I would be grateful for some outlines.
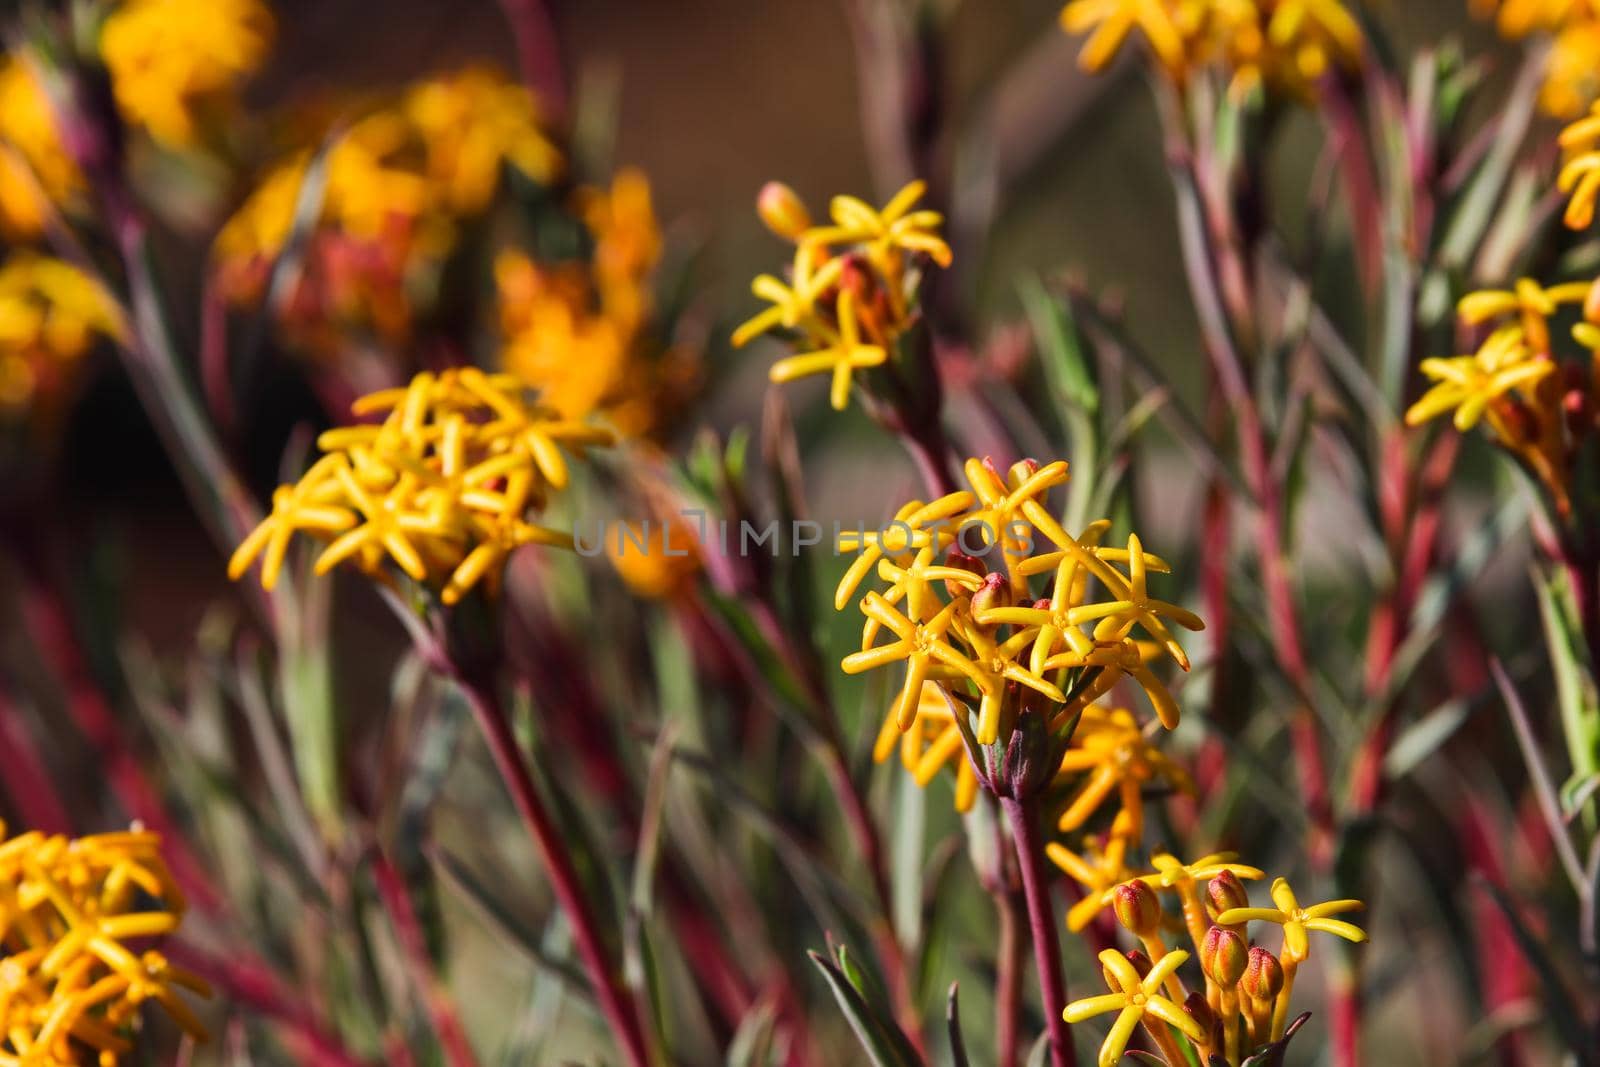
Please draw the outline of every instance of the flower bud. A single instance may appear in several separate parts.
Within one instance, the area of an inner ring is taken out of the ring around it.
[[[811,218],[804,204],[792,188],[781,182],[769,181],[761,189],[757,198],[757,212],[763,223],[777,236],[790,240],[797,240],[803,232],[811,226]]]
[[[1130,962],[1141,979],[1147,976],[1153,968],[1153,964],[1149,957],[1143,952],[1135,949],[1124,953],[1126,959]],[[1102,976],[1109,990],[1113,992],[1124,992],[1118,982],[1115,975],[1108,969],[1102,968]]]
[[[1225,869],[1207,883],[1206,891],[1208,899],[1215,915],[1231,909],[1249,907],[1248,893],[1241,881],[1233,871]]]
[[[1235,931],[1213,925],[1207,932],[1200,947],[1200,960],[1203,969],[1208,976],[1221,987],[1230,988],[1239,981],[1248,964],[1248,950],[1243,938]]]
[[[966,571],[983,578],[988,572],[982,560],[974,556],[968,555],[955,545],[951,545],[945,556],[944,565],[948,567]],[[946,580],[945,587],[947,594],[953,598],[963,595],[969,591],[957,583]]]
[[[1219,1039],[1220,1018],[1207,1001],[1205,994],[1195,990],[1187,996],[1182,1006],[1183,1010],[1197,1022],[1208,1036],[1207,1043],[1217,1047],[1222,1043]]]
[[[1030,477],[1039,470],[1040,464],[1035,460],[1030,458],[1018,461],[1009,468],[1008,475],[1008,485],[1013,488],[1019,487]]]
[[[1249,951],[1245,969],[1239,980],[1241,990],[1248,996],[1258,1001],[1275,999],[1282,990],[1285,978],[1282,966],[1278,959],[1263,947],[1252,947]]]
[[[991,573],[985,576],[984,583],[972,596],[971,611],[974,620],[981,625],[986,625],[983,618],[984,614],[993,609],[1011,606],[1013,600],[1010,586],[1003,574]]]
[[[1136,880],[1117,886],[1113,891],[1113,910],[1118,920],[1124,927],[1137,936],[1144,937],[1152,936],[1160,927],[1163,911],[1158,895],[1144,882]]]

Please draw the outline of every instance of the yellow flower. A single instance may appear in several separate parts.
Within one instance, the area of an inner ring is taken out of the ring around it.
[[[1082,890],[1082,897],[1067,911],[1066,924],[1072,932],[1080,931],[1091,923],[1111,902],[1108,892],[1133,877],[1136,873],[1127,866],[1127,852],[1134,839],[1130,814],[1121,810],[1113,821],[1110,833],[1102,839],[1091,836],[1085,842],[1080,852],[1074,852],[1058,842],[1049,842],[1046,846],[1047,857],[1079,884]]]
[[[196,141],[197,107],[224,99],[237,83],[260,67],[272,40],[273,24],[269,10],[257,0],[125,0],[105,19],[99,46],[108,70],[117,102],[128,121],[145,127],[156,140],[171,146],[184,147]]]
[[[978,783],[975,770],[966,754],[960,731],[956,724],[948,701],[937,684],[930,682],[922,684],[909,726],[901,727],[901,698],[897,698],[885,714],[873,751],[874,762],[883,763],[898,747],[903,765],[912,775],[919,787],[926,787],[945,766],[954,768],[956,775],[954,808],[962,813],[970,810],[976,798]]]
[[[1587,115],[1564,128],[1557,139],[1568,158],[1557,178],[1558,190],[1568,196],[1568,203],[1563,220],[1571,229],[1585,229],[1593,221],[1597,196],[1600,196],[1600,102],[1596,102]]]
[[[5,1025],[0,1031],[0,1063],[78,1065],[88,1049],[101,1067],[114,1067],[133,1051],[129,1034],[143,1002],[158,1001],[184,1031],[203,1040],[206,1031],[179,993],[180,988],[207,997],[210,991],[203,979],[169,963],[158,951],[130,949],[129,943],[168,935],[177,930],[185,908],[184,900],[161,859],[157,835],[137,829],[73,839],[30,831],[0,843],[0,907],[4,908],[6,932],[4,956],[0,961],[0,1003]]]
[[[421,169],[435,196],[449,212],[460,215],[476,214],[488,206],[498,187],[502,166],[507,164],[541,184],[548,184],[561,169],[561,155],[543,133],[537,105],[529,91],[492,68],[476,66],[422,80],[407,92],[399,107],[421,144],[425,159]]]
[[[1218,64],[1231,75],[1235,94],[1261,83],[1304,96],[1330,68],[1359,66],[1364,48],[1362,29],[1342,0],[1072,0],[1061,10],[1060,23],[1069,34],[1090,34],[1079,56],[1080,67],[1093,73],[1104,69],[1135,30],[1143,37],[1166,76],[1181,85],[1207,64]]]
[[[1069,1024],[1076,1024],[1090,1018],[1113,1011],[1119,1013],[1100,1049],[1097,1061],[1098,1067],[1114,1067],[1122,1058],[1132,1035],[1148,1014],[1176,1029],[1198,1044],[1208,1037],[1199,1022],[1161,992],[1162,985],[1189,959],[1189,953],[1181,950],[1167,952],[1142,979],[1130,960],[1114,949],[1106,949],[1099,954],[1111,993],[1079,1000],[1067,1005],[1062,1014]]]
[[[839,549],[859,551],[837,589],[834,606],[841,611],[874,566],[888,589],[868,592],[859,604],[866,618],[860,650],[844,659],[844,671],[854,673],[905,661],[908,671],[893,716],[903,730],[913,726],[926,680],[946,685],[958,698],[978,697],[977,742],[995,743],[1005,725],[1009,701],[1043,698],[1052,727],[1110,690],[1121,677],[1131,676],[1147,691],[1164,725],[1177,724],[1177,706],[1146,663],[1145,654],[1168,653],[1186,670],[1189,662],[1163,619],[1196,629],[1204,625],[1191,612],[1149,596],[1145,571],[1167,566],[1145,552],[1135,535],[1124,549],[1102,549],[1097,543],[1108,524],[1092,524],[1081,543],[1064,532],[1041,502],[1049,489],[1067,479],[1066,463],[1016,465],[1003,481],[991,465],[973,458],[964,466],[972,490],[949,495],[928,505],[915,500],[901,507],[885,529],[840,535]],[[1047,571],[1058,575],[1051,599],[1035,601],[1029,590],[1029,575]],[[1091,603],[1091,581],[1108,591],[1106,603]],[[1061,551],[1029,556],[1047,538]],[[1136,641],[1134,627],[1143,628],[1158,644]],[[875,642],[885,628],[895,637],[888,645]],[[940,564],[938,554],[949,549],[953,556]]]
[[[1253,921],[1266,921],[1283,927],[1285,961],[1303,962],[1309,955],[1308,931],[1328,933],[1353,943],[1360,943],[1368,940],[1365,932],[1352,924],[1332,917],[1365,908],[1362,901],[1351,899],[1334,900],[1306,907],[1300,906],[1287,880],[1278,877],[1273,883],[1270,892],[1276,908],[1234,908],[1217,915],[1218,925],[1231,925]]]
[[[13,55],[0,60],[0,226],[9,234],[28,238],[41,232],[53,204],[66,204],[83,190],[83,178],[64,148],[48,96],[26,60]]]
[[[128,331],[117,303],[95,280],[68,262],[18,251],[0,267],[0,411],[23,409],[38,398],[54,396],[98,335],[121,341]]]
[[[1527,391],[1555,369],[1555,363],[1547,357],[1537,356],[1527,344],[1524,330],[1519,326],[1506,326],[1495,332],[1475,354],[1446,358],[1431,358],[1421,361],[1420,370],[1437,384],[1406,411],[1405,422],[1414,427],[1454,408],[1453,423],[1463,433],[1470,429],[1487,413],[1493,426],[1504,439],[1510,436],[1490,405],[1514,390]]]
[[[675,517],[670,516],[648,523],[629,523],[625,531],[605,539],[605,553],[617,573],[635,594],[646,599],[669,598],[685,588],[700,568],[697,546],[692,529]]]
[[[731,338],[738,348],[757,336],[779,327],[799,333],[799,343],[815,349],[780,361],[771,368],[771,381],[780,382],[823,371],[833,374],[832,405],[839,411],[847,405],[852,371],[886,362],[890,349],[913,323],[920,271],[911,268],[916,256],[925,255],[939,266],[949,266],[952,252],[937,231],[943,219],[936,211],[912,209],[925,191],[925,183],[914,180],[879,210],[852,196],[835,196],[830,206],[832,226],[812,227],[804,206],[788,187],[769,182],[758,201],[758,213],[774,232],[797,241],[789,282],[765,273],[752,282],[752,292],[772,305],[738,327]]]
[[[526,516],[542,507],[550,491],[565,485],[568,474],[563,447],[581,455],[586,446],[610,442],[607,431],[560,419],[529,402],[523,385],[510,375],[489,376],[472,367],[435,374],[421,373],[405,388],[374,393],[356,402],[356,414],[388,413],[382,422],[327,431],[317,442],[326,454],[298,484],[277,490],[272,513],[239,545],[228,563],[229,576],[237,581],[259,558],[265,588],[276,583],[288,542],[299,532],[330,541],[314,563],[318,575],[348,561],[379,580],[387,580],[386,560],[419,583],[437,585],[442,603],[453,604],[481,581],[494,588],[508,554],[525,544],[571,546],[571,536],[530,523]]]
[[[1119,795],[1122,812],[1129,814],[1130,833],[1136,840],[1142,832],[1143,790],[1147,785],[1164,783],[1183,792],[1193,789],[1188,773],[1150,743],[1129,709],[1086,708],[1058,770],[1058,777],[1088,773],[1058,818],[1058,829],[1069,832],[1082,826],[1115,790]]]
[[[854,371],[883,365],[888,355],[882,346],[862,343],[856,314],[854,294],[846,290],[840,294],[837,306],[838,336],[828,347],[779,360],[769,369],[769,379],[778,384],[814,374],[827,373],[831,375],[830,401],[834,410],[844,410],[847,406]]]

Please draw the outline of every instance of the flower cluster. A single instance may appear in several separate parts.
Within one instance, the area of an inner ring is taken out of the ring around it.
[[[1119,923],[1139,941],[1139,947],[1125,953],[1110,948],[1099,953],[1108,993],[1072,1002],[1063,1013],[1072,1024],[1115,1011],[1117,1016],[1098,1054],[1099,1067],[1111,1067],[1121,1060],[1134,1033],[1141,1025],[1171,1065],[1195,1061],[1183,1051],[1192,1046],[1202,1061],[1239,1067],[1254,1050],[1283,1039],[1288,1026],[1288,1013],[1297,969],[1309,956],[1311,932],[1327,933],[1357,943],[1367,940],[1364,931],[1336,916],[1363,908],[1359,900],[1338,900],[1302,907],[1287,881],[1279,877],[1271,887],[1272,908],[1250,906],[1243,881],[1263,878],[1263,871],[1234,862],[1232,854],[1215,854],[1186,865],[1171,855],[1154,855],[1152,870],[1099,893],[1098,906],[1112,908]],[[1169,920],[1160,895],[1170,891],[1177,899],[1181,923],[1193,951],[1168,947],[1164,933]],[[1263,922],[1283,928],[1279,954],[1249,942],[1248,923]],[[1190,958],[1198,959],[1203,987],[1190,990],[1180,971]]]
[[[180,989],[209,997],[207,983],[142,944],[176,931],[186,906],[160,856],[158,836],[137,828],[75,839],[29,831],[0,843],[0,897],[4,900],[3,957],[0,961],[0,1062],[55,1067],[76,1067],[87,1062],[114,1067],[133,1049],[128,1035],[144,1002],[157,1001],[186,1032],[200,1039],[206,1031],[180,994]]]
[[[54,205],[69,204],[80,196],[85,185],[81,173],[66,152],[50,102],[38,78],[23,58],[8,56],[0,60],[0,229],[12,238],[31,238],[41,233]]]
[[[538,389],[544,401],[570,419],[601,412],[622,433],[638,436],[655,428],[692,382],[695,362],[681,347],[662,348],[653,336],[654,276],[662,255],[662,237],[655,217],[648,178],[636,169],[618,171],[609,189],[583,188],[576,195],[576,211],[593,246],[587,257],[551,263],[540,262],[517,250],[502,251],[495,263],[504,367]]]
[[[288,292],[274,295],[281,320],[293,339],[313,352],[335,352],[355,330],[392,342],[404,337],[412,325],[417,295],[438,285],[437,273],[464,220],[489,207],[507,166],[539,184],[551,181],[562,166],[560,155],[542,132],[539,110],[531,94],[490,69],[474,67],[424,80],[334,136],[317,161],[306,151],[273,168],[219,233],[213,251],[220,290],[235,304],[256,305],[265,297],[278,260],[287,253],[298,222],[306,231]]]
[[[389,562],[416,582],[438,588],[443,603],[454,604],[479,582],[494,587],[510,553],[524,544],[571,545],[571,536],[528,521],[569,478],[563,447],[580,455],[587,446],[611,443],[608,431],[562,417],[530,400],[525,386],[513,376],[465,368],[417,375],[408,386],[370,394],[354,403],[356,415],[383,415],[383,421],[329,430],[318,439],[324,454],[296,484],[280,486],[273,495],[271,513],[234,551],[228,574],[237,581],[259,558],[263,586],[273,588],[296,532],[327,541],[313,568],[320,575],[347,561],[377,579],[389,580]]]
[[[1537,33],[1551,37],[1551,50],[1546,64],[1539,102],[1542,110],[1557,118],[1569,118],[1579,114],[1600,96],[1600,4],[1593,0],[1473,0],[1472,8],[1479,17],[1493,17],[1498,33],[1514,41]]]
[[[1108,65],[1130,35],[1137,30],[1164,73],[1179,85],[1189,80],[1197,70],[1215,64],[1230,73],[1235,93],[1263,84],[1303,96],[1333,67],[1355,68],[1361,61],[1365,43],[1359,23],[1341,0],[1120,0],[1070,0],[1061,11],[1060,22],[1068,33],[1089,35],[1078,57],[1081,68],[1096,73]]]
[[[877,755],[882,760],[895,748],[891,726],[903,734],[903,757],[923,783],[948,762],[965,761],[955,712],[969,701],[977,706],[976,743],[993,744],[1016,716],[1022,701],[1040,705],[1051,730],[1083,713],[1091,723],[1059,769],[1064,776],[1095,770],[1099,759],[1121,760],[1127,749],[1131,715],[1087,710],[1126,676],[1143,688],[1163,725],[1176,727],[1179,709],[1149,663],[1164,652],[1187,671],[1189,662],[1166,622],[1197,631],[1204,623],[1187,610],[1149,596],[1146,575],[1167,570],[1165,562],[1145,552],[1134,534],[1123,549],[1099,545],[1110,524],[1099,521],[1075,537],[1060,526],[1043,502],[1050,489],[1067,481],[1067,463],[1019,463],[1005,474],[974,458],[964,468],[970,488],[927,503],[912,500],[884,529],[841,535],[839,549],[858,553],[838,586],[834,606],[843,611],[870,573],[886,584],[858,601],[865,620],[860,650],[844,658],[843,669],[852,674],[903,661],[906,676],[878,740]],[[1071,814],[1084,817],[1121,781],[1180,780],[1168,765],[1139,751],[1138,765],[1092,774]],[[958,780],[958,804],[969,804],[975,791],[970,779]],[[1049,575],[1049,586],[1036,592],[1030,585],[1037,575]]]
[[[233,88],[260,66],[270,46],[275,26],[269,9],[259,0],[123,0],[104,21],[99,46],[110,77],[118,106],[127,121],[147,130],[153,139],[168,146],[184,147],[197,141],[199,114],[231,105]]]
[[[62,394],[76,365],[98,335],[122,340],[127,333],[119,306],[96,280],[64,261],[19,251],[0,264],[0,414],[15,413]]]
[[[1600,304],[1594,284],[1579,281],[1544,287],[1529,279],[1520,279],[1512,289],[1474,292],[1462,298],[1457,310],[1464,324],[1489,330],[1474,354],[1423,360],[1419,369],[1436,384],[1406,412],[1406,423],[1415,426],[1452,410],[1455,427],[1464,432],[1483,420],[1494,433],[1496,443],[1517,458],[1549,492],[1559,512],[1568,512],[1571,465],[1584,439],[1595,428],[1596,392],[1594,357],[1600,350]],[[1552,320],[1566,308],[1580,312],[1570,330],[1570,336],[1584,352],[1583,359],[1557,360]]]
[[[846,408],[855,371],[886,365],[899,338],[915,323],[922,257],[946,267],[951,261],[951,250],[938,233],[943,218],[933,210],[913,210],[925,191],[925,182],[915,181],[902,188],[881,210],[851,196],[835,196],[830,205],[831,225],[813,225],[810,214],[793,190],[777,182],[767,184],[758,197],[758,214],[771,231],[797,246],[787,280],[763,273],[752,282],[752,293],[773,305],[741,325],[732,336],[736,348],[769,331],[781,329],[797,337],[806,351],[778,361],[769,369],[772,382],[784,382],[815,374],[831,375],[830,403],[838,411]]]

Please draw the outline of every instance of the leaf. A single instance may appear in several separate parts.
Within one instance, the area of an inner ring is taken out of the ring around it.
[[[1591,665],[1587,663],[1586,643],[1570,583],[1564,571],[1535,571],[1533,578],[1546,643],[1555,677],[1557,701],[1573,779],[1580,781],[1600,773],[1600,698],[1597,694]]]
[[[771,1065],[777,1018],[775,1006],[769,1001],[764,1000],[752,1006],[743,1016],[729,1044],[726,1059],[727,1067],[767,1067]]]
[[[1458,697],[1446,701],[1409,726],[1395,739],[1383,761],[1383,772],[1391,781],[1403,778],[1442,747],[1470,717],[1474,708],[1474,703]]]
[[[806,953],[827,981],[830,989],[874,1067],[915,1067],[916,1061],[903,1059],[888,1035],[888,1029],[899,1030],[892,1021],[876,1017],[843,972],[821,954],[813,950]]]
[[[1057,397],[1088,414],[1094,414],[1099,409],[1099,392],[1089,360],[1085,356],[1069,302],[1052,296],[1037,275],[1027,275],[1018,282],[1018,289],[1033,335],[1047,380]]]
[[[1298,1031],[1309,1019],[1311,1013],[1305,1012],[1289,1023],[1282,1038],[1254,1052],[1243,1060],[1241,1067],[1281,1067],[1290,1042]]]
[[[1522,954],[1538,975],[1552,1024],[1564,1044],[1574,1053],[1581,1064],[1594,1065],[1596,1060],[1580,1014],[1562,980],[1559,969],[1548,953],[1546,944],[1528,928],[1508,894],[1483,875],[1475,873],[1474,881],[1488,893],[1505,918]]]

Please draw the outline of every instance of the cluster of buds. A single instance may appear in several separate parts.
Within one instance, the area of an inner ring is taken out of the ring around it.
[[[206,1031],[178,991],[210,996],[204,980],[170,963],[159,951],[139,946],[176,931],[186,904],[160,856],[158,836],[136,828],[76,839],[27,831],[0,844],[0,893],[4,899],[3,957],[0,961],[0,1062],[55,1067],[73,1067],[88,1062],[114,1067],[133,1051],[129,1036],[144,1002],[157,1001],[188,1034],[202,1039]]]
[[[317,442],[325,454],[296,484],[282,486],[274,492],[271,514],[236,548],[228,572],[236,581],[260,558],[262,584],[270,590],[279,576],[289,544],[297,532],[328,541],[313,567],[320,575],[347,561],[378,580],[389,581],[391,563],[417,583],[438,588],[442,602],[453,605],[480,581],[494,588],[510,552],[527,543],[571,547],[571,536],[528,521],[569,478],[563,447],[580,455],[586,447],[611,443],[611,433],[586,423],[565,420],[534,402],[518,378],[464,368],[417,375],[407,387],[376,392],[354,402],[356,415],[384,415],[382,421],[329,430]]]
[[[1111,907],[1119,923],[1139,941],[1139,947],[1124,954],[1112,948],[1100,953],[1109,994],[1073,1002],[1063,1012],[1070,1024],[1113,1011],[1120,1013],[1098,1054],[1101,1067],[1119,1063],[1135,1030],[1141,1026],[1169,1064],[1193,1062],[1184,1047],[1199,1055],[1200,1061],[1237,1067],[1259,1050],[1282,1040],[1291,1029],[1288,1014],[1297,968],[1309,957],[1309,931],[1328,933],[1354,943],[1366,940],[1364,931],[1334,916],[1362,908],[1360,900],[1337,900],[1302,908],[1287,882],[1280,878],[1271,885],[1272,908],[1251,908],[1243,881],[1262,878],[1262,871],[1236,863],[1227,853],[1184,864],[1170,856],[1155,856],[1155,869],[1101,893],[1101,905]],[[1159,894],[1170,890],[1179,900],[1181,923],[1193,950],[1170,948],[1165,940],[1170,921]],[[1250,942],[1248,924],[1254,920],[1282,927],[1282,945],[1277,954]],[[1191,990],[1181,969],[1191,957],[1199,960],[1200,982]]]
[[[1229,73],[1235,95],[1263,85],[1304,97],[1330,69],[1358,67],[1365,45],[1359,21],[1340,0],[1072,0],[1061,10],[1060,22],[1068,34],[1089,34],[1078,60],[1084,70],[1097,73],[1108,65],[1131,33],[1138,30],[1164,74],[1176,84],[1185,84],[1199,69],[1215,65]]]
[[[1496,443],[1515,457],[1545,487],[1559,515],[1569,514],[1573,462],[1596,425],[1597,360],[1600,356],[1600,289],[1588,282],[1563,283],[1546,288],[1529,279],[1520,279],[1512,289],[1474,292],[1462,298],[1457,310],[1464,325],[1488,328],[1475,353],[1453,357],[1424,359],[1419,368],[1436,384],[1406,412],[1406,422],[1414,426],[1451,411],[1456,429],[1465,432],[1482,420],[1493,432]],[[1569,336],[1584,353],[1581,358],[1559,359],[1552,320],[1566,307],[1579,312]]]
[[[843,611],[871,573],[886,585],[858,600],[865,619],[860,650],[843,659],[846,674],[905,663],[904,681],[881,730],[876,755],[886,759],[901,734],[903,758],[922,782],[948,763],[959,764],[957,806],[969,805],[979,781],[1005,796],[1087,773],[1087,779],[1062,818],[1076,826],[1122,783],[1124,796],[1159,778],[1181,786],[1183,774],[1151,750],[1131,714],[1091,708],[1126,677],[1142,687],[1163,727],[1177,726],[1179,708],[1150,663],[1165,654],[1187,671],[1190,662],[1167,623],[1197,631],[1204,625],[1193,613],[1148,594],[1147,574],[1170,569],[1130,534],[1126,547],[1102,546],[1109,522],[1096,522],[1075,536],[1064,530],[1045,504],[1048,491],[1068,478],[1067,463],[1020,462],[1003,474],[987,462],[971,458],[963,471],[970,487],[930,502],[910,501],[884,529],[843,534],[838,547],[857,553],[836,591],[835,608]],[[1076,736],[1076,750],[1061,747],[1064,736]],[[1049,576],[1043,589],[1031,587],[1039,575]],[[978,752],[1001,741],[997,752]]]
[[[938,233],[943,218],[934,210],[913,210],[925,191],[925,182],[915,181],[902,188],[881,210],[851,196],[835,196],[830,205],[831,225],[817,226],[795,191],[778,182],[767,183],[758,196],[758,214],[772,232],[796,245],[788,281],[764,273],[752,282],[752,292],[773,305],[741,325],[732,336],[736,348],[769,331],[782,329],[796,338],[803,351],[775,363],[768,372],[775,383],[816,374],[831,375],[831,404],[837,411],[846,409],[855,372],[888,364],[897,342],[916,322],[921,259],[926,258],[943,267],[951,264],[951,250]]]

